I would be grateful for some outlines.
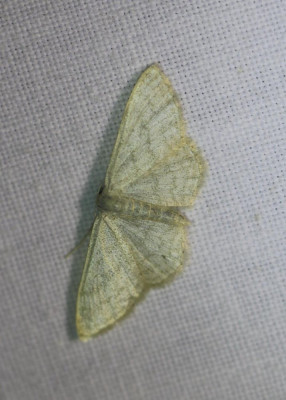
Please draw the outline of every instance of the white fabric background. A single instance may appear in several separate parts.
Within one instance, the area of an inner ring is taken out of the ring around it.
[[[2,2],[1,120],[1,338],[0,397],[4,400],[33,399],[175,400],[286,399],[286,276],[285,169],[286,165],[285,122],[285,62],[286,51],[285,28],[285,2],[278,0],[239,0],[95,1],[10,0]],[[76,340],[74,324],[75,298],[88,243],[66,261],[63,255],[75,245],[88,229],[93,219],[96,192],[103,179],[125,104],[133,86],[142,71],[153,62],[159,62],[181,98],[189,134],[197,143],[209,165],[207,179],[195,206],[188,214],[192,222],[189,232],[192,254],[182,274],[168,287],[151,291],[130,316],[112,330],[85,344]]]

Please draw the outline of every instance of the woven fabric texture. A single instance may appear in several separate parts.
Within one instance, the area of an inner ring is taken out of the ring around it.
[[[0,351],[0,398],[4,400],[119,400],[214,400],[265,399],[282,400],[286,399],[286,257],[285,182],[286,156],[285,123],[285,64],[286,60],[285,3],[277,0],[151,0],[147,1],[115,0],[56,1],[48,0],[12,0],[1,3],[1,222]],[[77,340],[75,330],[75,301],[87,247],[87,242],[67,260],[63,257],[87,232],[94,218],[96,192],[103,180],[126,101],[141,72],[153,62],[158,62],[171,81],[181,100],[189,134],[197,144],[208,164],[208,176],[194,208],[186,213],[192,222],[189,231],[190,255],[183,272],[171,285],[151,291],[127,318],[109,331],[84,344]]]

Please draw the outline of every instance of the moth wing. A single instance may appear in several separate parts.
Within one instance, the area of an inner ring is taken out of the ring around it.
[[[143,288],[143,283],[141,275],[132,252],[130,248],[123,238],[119,231],[114,231],[108,222],[108,216],[104,214],[100,214],[96,218],[91,236],[89,247],[85,264],[79,288],[77,300],[76,323],[78,335],[81,340],[85,341],[94,336],[102,330],[112,325],[126,313],[132,306],[140,294]]]
[[[183,265],[186,246],[186,226],[170,219],[168,223],[146,219],[147,218],[125,217],[121,216],[120,218],[115,218],[110,221],[110,225],[116,230],[122,232],[122,236],[129,246],[136,264],[137,264],[145,284],[150,285],[154,285],[162,283],[170,278],[180,271]]]
[[[111,195],[123,195],[158,205],[175,206],[188,206],[192,204],[202,180],[204,169],[204,163],[195,146],[186,136],[186,130],[179,101],[168,79],[157,65],[152,65],[142,73],[133,90],[127,104],[119,130],[118,136],[112,154],[105,181],[106,190]]]
[[[192,205],[202,184],[204,173],[204,163],[200,155],[194,148],[194,146],[190,139],[185,138],[169,157],[157,164],[151,169],[133,181],[129,185],[125,190],[125,195],[134,199],[144,201],[155,205],[166,206],[187,207]]]
[[[79,289],[77,301],[76,323],[79,338],[84,341],[94,336],[102,330],[111,326],[128,312],[139,297],[146,285],[155,285],[163,282],[177,273],[181,268],[183,264],[186,241],[186,227],[171,221],[168,223],[139,218],[123,218],[107,214],[102,214],[96,218],[91,237],[88,252]]]

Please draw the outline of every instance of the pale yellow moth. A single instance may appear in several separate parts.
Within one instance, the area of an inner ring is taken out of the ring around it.
[[[154,64],[144,71],[137,82],[127,103],[104,182],[97,195],[98,212],[93,226],[87,255],[78,293],[76,312],[76,325],[79,338],[85,341],[111,326],[128,312],[146,288],[163,283],[180,270],[183,264],[186,245],[186,231],[187,219],[179,212],[178,207],[189,207],[193,204],[204,175],[204,162],[194,144],[186,135],[186,130],[179,101],[169,81],[158,65]]]

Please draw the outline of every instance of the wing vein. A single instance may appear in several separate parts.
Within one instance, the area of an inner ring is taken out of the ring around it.
[[[117,242],[120,243],[120,240],[118,240],[118,236],[122,235],[122,233],[119,233],[117,228],[115,228],[112,224],[110,220],[106,219],[106,223],[113,232],[116,238],[117,238]],[[126,270],[124,263],[123,262],[123,266],[124,272],[126,276],[130,282],[136,293],[138,295],[139,293],[137,292],[136,285],[130,277],[129,273]],[[123,247],[121,245],[121,249],[124,251]],[[122,236],[121,239],[122,241]],[[125,252],[126,254],[126,251]]]

